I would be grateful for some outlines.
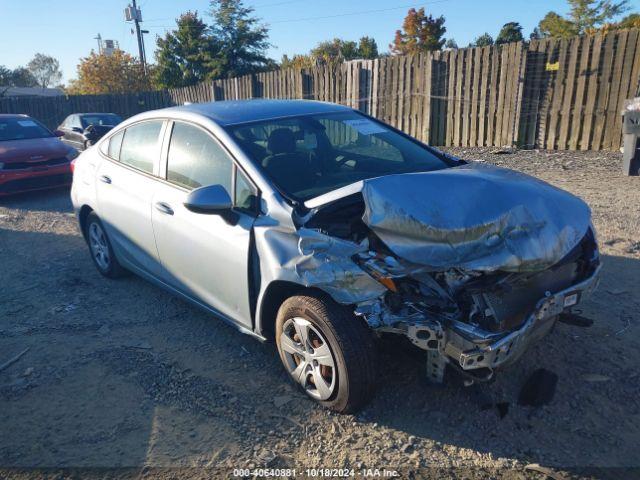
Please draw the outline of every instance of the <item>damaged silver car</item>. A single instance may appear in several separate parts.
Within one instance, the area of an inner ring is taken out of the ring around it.
[[[72,193],[74,206],[94,263],[103,276],[117,277],[129,270],[198,305],[254,337],[274,340],[285,370],[308,395],[334,411],[353,412],[372,396],[377,373],[375,338],[384,334],[402,336],[424,352],[427,380],[438,383],[445,381],[449,373],[462,375],[467,383],[487,381],[502,367],[515,361],[532,343],[550,331],[558,320],[576,321],[572,311],[596,286],[600,264],[589,207],[579,198],[524,174],[478,163],[466,163],[427,146],[389,126],[349,108],[327,103],[303,101],[252,100],[191,105],[143,113],[121,124],[76,160]]]

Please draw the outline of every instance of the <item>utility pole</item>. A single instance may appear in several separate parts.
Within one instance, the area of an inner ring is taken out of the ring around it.
[[[132,4],[125,11],[125,17],[127,21],[133,21],[135,26],[135,33],[137,38],[139,54],[139,58],[142,65],[145,76],[147,73],[146,58],[144,46],[144,42],[143,37],[144,33],[149,33],[145,30],[141,30],[140,23],[142,20],[141,12],[137,6],[136,0],[132,0]]]
[[[100,33],[98,33],[97,37],[94,37],[95,41],[96,39],[98,43],[98,54],[102,54],[102,38]]]

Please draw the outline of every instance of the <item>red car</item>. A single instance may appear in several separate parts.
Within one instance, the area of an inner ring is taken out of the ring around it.
[[[59,138],[63,133],[58,131],[52,132],[36,120],[26,115],[8,114],[0,114],[0,197],[15,193],[58,187],[71,184],[72,178],[72,168],[71,163],[79,154],[76,150],[62,143]]]

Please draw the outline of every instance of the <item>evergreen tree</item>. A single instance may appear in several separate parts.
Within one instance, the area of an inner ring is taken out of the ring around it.
[[[273,61],[266,57],[266,51],[270,46],[268,39],[268,28],[260,23],[258,19],[252,16],[253,8],[243,6],[242,0],[210,0],[211,12],[214,22],[210,29],[214,39],[221,48],[216,63],[214,75],[224,77],[233,77],[264,70],[275,65]]]
[[[494,44],[494,41],[492,37],[489,33],[485,32],[485,33],[476,38],[472,44],[469,45],[472,47],[479,47],[490,46]]]
[[[173,88],[187,86],[209,79],[214,78],[221,46],[208,32],[208,26],[198,16],[197,12],[188,11],[180,16],[176,21],[177,25],[176,29],[165,34],[164,38],[157,37],[157,49],[155,53],[157,65],[154,74],[154,82],[158,88]]]
[[[509,22],[504,24],[497,37],[495,43],[498,45],[508,43],[523,41],[524,39],[522,33],[522,26],[517,22]]]
[[[365,59],[374,59],[379,56],[378,47],[376,41],[372,37],[364,36],[360,38],[358,45],[358,58]]]

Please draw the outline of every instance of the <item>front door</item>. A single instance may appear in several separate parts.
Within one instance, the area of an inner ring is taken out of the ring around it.
[[[65,134],[62,138],[62,141],[68,145],[80,151],[84,151],[84,141],[83,130],[80,118],[78,115],[72,115],[66,120],[63,130]]]
[[[156,177],[160,155],[160,142],[162,137],[164,122],[160,120],[153,120],[132,125],[125,130],[122,144],[113,161],[103,160],[98,169],[96,183],[99,215],[106,229],[117,257],[126,265],[155,277],[160,277],[161,269],[155,241],[151,217],[152,201],[155,189],[160,182]]]
[[[163,268],[164,281],[189,296],[206,304],[233,320],[251,329],[251,315],[249,295],[249,254],[251,233],[254,217],[247,208],[251,203],[248,198],[255,195],[255,189],[238,170],[238,188],[241,198],[236,197],[235,221],[226,220],[221,216],[191,212],[183,206],[190,191],[195,188],[217,184],[223,185],[233,198],[233,176],[237,174],[232,159],[215,139],[207,132],[199,127],[187,123],[175,122],[173,127],[168,148],[165,177],[167,181],[158,187],[152,201],[152,217],[156,243]]]

